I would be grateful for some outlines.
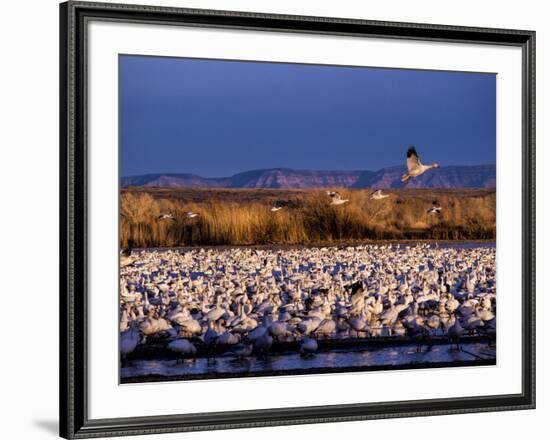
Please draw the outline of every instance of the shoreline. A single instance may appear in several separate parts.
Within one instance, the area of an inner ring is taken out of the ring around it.
[[[415,344],[414,340],[407,336],[381,336],[377,337],[355,338],[316,338],[319,353],[328,352],[335,350],[349,350],[353,351],[405,346]],[[179,360],[181,356],[167,348],[167,341],[153,340],[147,343],[140,345],[125,358],[129,361],[158,360]],[[212,348],[208,348],[198,338],[189,338],[198,351],[193,358],[226,356],[235,346],[219,344]],[[300,346],[300,341],[275,341],[269,351],[274,354],[290,354],[299,352]],[[461,343],[465,344],[472,343],[488,343],[493,340],[485,335],[473,335],[461,337]],[[421,345],[449,345],[448,335],[437,335],[423,341]]]
[[[128,377],[120,377],[120,384],[148,383],[161,382],[228,379],[279,376],[291,376],[321,374],[329,374],[386,371],[425,369],[442,368],[472,367],[491,366],[496,366],[496,359],[474,359],[470,361],[430,362],[424,362],[396,365],[357,366],[336,368],[332,367],[320,367],[293,369],[275,371],[253,372],[229,372],[217,373],[213,372],[189,375],[176,375],[170,376],[158,374],[143,375]]]
[[[160,251],[178,250],[183,251],[188,251],[204,249],[257,249],[261,250],[282,249],[321,248],[325,247],[342,248],[370,245],[409,245],[424,244],[450,246],[480,245],[487,244],[496,247],[496,240],[492,239],[483,240],[416,240],[409,239],[405,240],[369,240],[337,242],[319,242],[307,244],[245,244],[205,245],[183,246],[145,247],[136,247],[130,248],[134,251],[149,251],[153,250]],[[121,246],[120,249],[125,249]]]

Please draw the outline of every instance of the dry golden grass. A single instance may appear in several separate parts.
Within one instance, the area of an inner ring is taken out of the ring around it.
[[[494,240],[496,235],[496,199],[494,190],[390,190],[391,197],[381,200],[369,200],[372,189],[339,190],[343,197],[350,199],[350,203],[332,207],[324,190],[283,190],[155,189],[131,188],[122,190],[121,199],[120,241],[122,247],[155,247],[201,245],[247,245],[336,243],[375,240],[431,239],[444,240]],[[442,208],[442,215],[431,215],[426,212],[434,199]],[[176,221],[158,220],[159,213],[171,213],[176,217]],[[187,211],[198,212],[200,216],[191,220],[185,217]],[[285,207],[276,213],[269,210],[275,203]]]

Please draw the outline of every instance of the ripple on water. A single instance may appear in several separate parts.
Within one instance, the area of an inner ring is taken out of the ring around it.
[[[448,363],[451,367],[453,362],[461,362],[476,361],[481,358],[487,360],[494,359],[492,350],[488,351],[486,343],[471,343],[462,345],[462,351],[450,351],[448,345],[434,345],[430,352],[424,347],[422,352],[418,353],[415,345],[387,347],[365,350],[335,350],[319,353],[307,358],[302,358],[298,353],[270,355],[266,360],[253,357],[238,360],[231,357],[221,356],[211,359],[201,358],[179,362],[175,360],[149,360],[129,361],[122,364],[121,375],[123,379],[153,375],[163,376],[167,378],[183,376],[190,378],[194,376],[234,374],[239,373],[279,373],[296,371],[305,372],[317,369],[342,369],[362,367],[392,367],[401,366],[405,368],[419,364],[435,364]]]

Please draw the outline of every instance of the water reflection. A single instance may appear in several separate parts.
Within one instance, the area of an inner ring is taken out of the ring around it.
[[[434,345],[431,351],[416,352],[416,345],[410,345],[395,347],[388,347],[365,350],[335,350],[318,353],[306,359],[295,353],[270,355],[267,359],[261,359],[254,357],[245,358],[241,360],[226,356],[209,359],[205,358],[191,359],[182,361],[170,360],[148,360],[130,361],[123,363],[121,370],[121,378],[143,377],[149,375],[163,376],[167,378],[185,376],[189,378],[196,376],[233,374],[238,373],[290,372],[298,370],[302,372],[317,369],[338,369],[354,367],[409,366],[417,364],[442,363],[463,362],[482,360],[490,360],[495,358],[495,349],[488,347],[486,343],[470,343],[462,345],[462,351],[450,351],[448,344]]]

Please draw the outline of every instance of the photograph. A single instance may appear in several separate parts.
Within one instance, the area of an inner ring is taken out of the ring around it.
[[[496,73],[388,68],[364,66],[118,54],[119,219],[119,355],[118,373],[120,384],[207,379],[440,368],[466,368],[497,365],[496,168],[497,77]]]

